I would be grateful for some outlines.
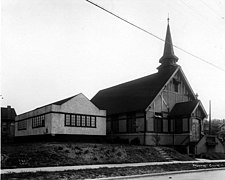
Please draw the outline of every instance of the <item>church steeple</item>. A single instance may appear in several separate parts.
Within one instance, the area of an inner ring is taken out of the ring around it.
[[[173,66],[177,66],[176,62],[178,61],[178,57],[176,56],[175,56],[173,48],[172,40],[170,30],[169,22],[169,18],[168,17],[168,22],[166,36],[164,48],[164,52],[162,57],[161,57],[159,61],[162,64],[156,69],[161,69],[163,67]]]

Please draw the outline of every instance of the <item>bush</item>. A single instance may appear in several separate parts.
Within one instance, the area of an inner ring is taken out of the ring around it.
[[[71,152],[67,149],[66,151],[65,149],[65,153],[69,153]]]
[[[119,151],[116,155],[120,157],[122,156],[122,153],[120,152]]]
[[[136,138],[132,139],[130,143],[134,145],[140,145],[140,140],[137,136]]]
[[[84,153],[84,154],[88,154],[89,152],[89,150],[85,150]]]
[[[59,146],[58,149],[59,150],[63,150],[63,147]]]

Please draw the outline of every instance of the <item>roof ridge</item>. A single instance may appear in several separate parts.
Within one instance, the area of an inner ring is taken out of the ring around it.
[[[67,98],[65,98],[61,100],[56,101],[52,103],[47,104],[43,106],[39,107],[33,110],[36,110],[47,106],[55,104],[53,105],[60,105],[68,101],[74,97],[79,96],[77,95],[82,94],[80,93],[78,94],[77,94],[73,96],[71,96]]]

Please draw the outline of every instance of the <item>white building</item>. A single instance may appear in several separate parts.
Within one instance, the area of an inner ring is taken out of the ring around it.
[[[106,136],[106,110],[101,110],[92,103],[87,97],[80,93],[80,94],[61,100],[25,113],[21,114],[16,117],[15,130],[15,137],[36,137],[57,136],[59,137],[63,135],[67,135],[85,136],[89,135],[100,136]]]

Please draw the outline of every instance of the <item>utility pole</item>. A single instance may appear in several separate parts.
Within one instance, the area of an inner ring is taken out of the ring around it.
[[[211,135],[211,100],[209,100],[209,135]]]

